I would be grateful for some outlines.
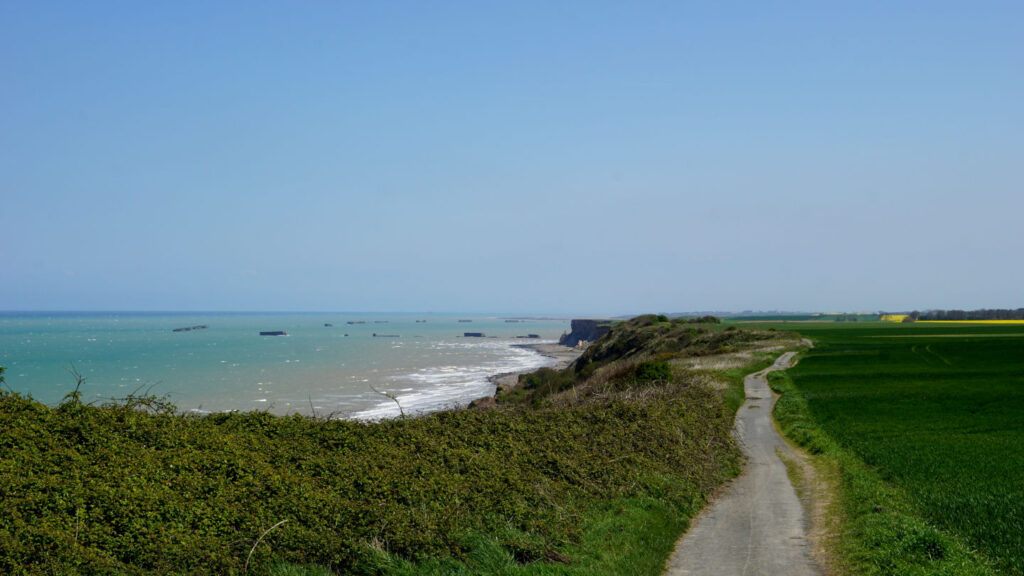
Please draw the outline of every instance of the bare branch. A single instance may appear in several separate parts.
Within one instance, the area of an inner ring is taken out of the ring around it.
[[[400,412],[400,417],[404,419],[406,416],[405,412],[395,394],[388,392],[379,390],[372,385],[369,385],[370,389],[376,393],[384,396],[390,399],[396,403]]]
[[[252,556],[256,548],[259,544],[269,532],[273,530],[279,526],[289,521],[288,519],[284,519],[275,524],[263,532],[253,545],[248,555],[244,566],[243,573],[247,573],[248,567]]]

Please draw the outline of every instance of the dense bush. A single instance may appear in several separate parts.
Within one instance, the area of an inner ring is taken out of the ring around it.
[[[60,574],[241,573],[256,540],[269,528],[282,521],[253,552],[249,572],[263,574],[274,561],[323,565],[346,574],[374,573],[374,559],[383,551],[413,560],[466,554],[466,539],[473,534],[487,534],[521,561],[564,557],[563,551],[581,536],[582,510],[596,502],[625,497],[654,497],[690,514],[694,503],[736,470],[738,456],[729,434],[731,419],[717,392],[675,381],[644,398],[595,398],[575,406],[444,412],[420,418],[368,423],[274,416],[267,413],[226,413],[197,417],[140,410],[139,405],[86,406],[72,398],[55,409],[7,391],[0,399],[0,574]]]
[[[656,360],[652,361],[645,361],[638,364],[634,369],[635,377],[641,382],[648,382],[667,381],[672,378],[672,369],[668,362],[661,360]]]
[[[721,320],[715,316],[707,315],[708,316],[703,316],[695,319],[690,322],[696,323],[709,324],[720,324]]]
[[[523,393],[528,393],[531,404],[537,405],[542,399],[572,387],[578,381],[570,371],[545,367],[528,374],[520,375],[520,387]],[[505,400],[512,400],[506,396]]]
[[[609,333],[599,341],[591,345],[577,361],[574,368],[579,377],[586,379],[602,367],[614,362],[654,355],[677,356],[698,356],[728,352],[738,345],[758,340],[770,339],[776,337],[770,333],[738,330],[733,325],[723,329],[717,325],[718,319],[710,316],[691,320],[678,318],[668,322],[659,322],[657,316],[646,315],[613,325]]]

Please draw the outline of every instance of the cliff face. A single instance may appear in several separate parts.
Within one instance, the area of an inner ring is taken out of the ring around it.
[[[571,332],[562,336],[558,342],[563,345],[573,347],[577,346],[581,341],[594,342],[609,332],[611,325],[611,321],[605,320],[573,319],[571,322]]]

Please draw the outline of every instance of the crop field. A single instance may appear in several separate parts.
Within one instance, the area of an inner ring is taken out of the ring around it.
[[[874,323],[842,326],[821,324],[802,326],[798,331],[815,341],[815,346],[788,375],[804,399],[812,418],[825,434],[855,454],[906,497],[913,509],[927,523],[958,538],[987,558],[1001,574],[1024,575],[1024,336],[1019,325],[966,323],[902,324]]]

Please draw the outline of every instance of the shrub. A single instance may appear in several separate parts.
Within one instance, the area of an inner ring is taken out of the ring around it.
[[[124,406],[76,405],[76,410],[54,409],[7,391],[0,393],[0,494],[0,574],[92,574],[241,573],[252,551],[249,574],[266,574],[277,563],[316,564],[344,574],[372,574],[379,551],[417,563],[429,558],[466,558],[466,536],[482,533],[521,562],[565,557],[567,546],[580,542],[584,509],[620,498],[656,498],[681,511],[736,471],[737,453],[730,437],[731,414],[723,410],[720,394],[700,386],[676,386],[642,397],[595,397],[572,406],[443,412],[423,417],[368,423],[273,416],[265,412],[219,414],[203,417],[147,412]],[[557,387],[569,381],[553,369],[537,380],[537,387]]]
[[[703,324],[719,324],[721,323],[720,319],[714,316],[710,315],[706,315],[695,319],[691,322]]]
[[[661,360],[653,360],[640,363],[635,367],[634,374],[637,380],[647,383],[661,381],[669,381],[672,377],[672,369],[668,362]]]

